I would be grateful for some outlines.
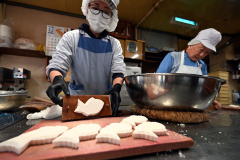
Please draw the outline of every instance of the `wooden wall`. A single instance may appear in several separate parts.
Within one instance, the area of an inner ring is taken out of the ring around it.
[[[188,47],[188,42],[189,44],[190,40],[178,39],[178,51],[182,51]]]
[[[87,23],[87,20],[68,16],[53,13],[47,12],[31,9],[14,6],[8,5],[7,6],[6,18],[13,18],[13,19],[15,26],[15,39],[20,38],[26,38],[31,39],[39,43],[45,44],[46,35],[46,31],[47,25],[52,25],[64,27],[68,27],[73,29],[77,29],[82,23]]]
[[[36,10],[25,8],[15,6],[7,5],[6,18],[13,18],[15,26],[15,39],[20,38],[27,38],[43,44],[45,45],[46,33],[46,29],[47,25],[53,25],[72,28],[72,29],[76,29],[83,23],[87,23],[86,19],[83,19],[47,12]],[[23,67],[31,71],[31,79],[27,81],[26,89],[29,90],[29,94],[32,98],[35,96],[39,96],[47,99],[47,95],[45,93],[50,83],[44,81],[45,69],[45,58],[36,58],[16,56],[6,55],[2,55],[0,58],[0,66],[12,69],[14,67]]]

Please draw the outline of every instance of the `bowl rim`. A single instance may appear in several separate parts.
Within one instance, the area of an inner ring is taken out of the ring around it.
[[[125,76],[124,79],[129,77],[144,76],[154,76],[159,75],[159,76],[163,75],[172,76],[186,76],[193,77],[204,78],[208,78],[215,79],[219,81],[223,84],[227,83],[226,82],[226,80],[218,77],[216,77],[205,75],[190,74],[180,73],[143,73],[145,74],[140,74]]]
[[[18,95],[16,96],[23,95],[27,95],[28,94],[28,90],[24,90],[20,91],[0,91],[0,96],[15,96]]]

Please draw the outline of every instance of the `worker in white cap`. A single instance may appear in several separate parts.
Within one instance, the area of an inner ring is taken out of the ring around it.
[[[171,52],[167,54],[161,63],[157,71],[157,73],[183,73],[201,75],[207,75],[207,65],[200,59],[202,59],[206,56],[212,52],[216,52],[216,45],[220,42],[222,37],[220,32],[212,28],[211,28],[200,31],[196,37],[191,40],[188,44],[188,47],[184,50],[180,52]],[[221,108],[221,104],[214,100],[214,104],[217,109]]]
[[[67,95],[100,95],[105,94],[111,96],[111,103],[114,116],[118,109],[120,101],[120,92],[123,80],[123,76],[125,72],[125,65],[120,42],[115,38],[108,35],[108,33],[114,31],[118,22],[118,16],[117,5],[119,4],[119,0],[82,0],[82,11],[90,25],[83,24],[77,29],[64,34],[56,48],[56,51],[53,55],[47,67],[46,73],[52,83],[46,92],[50,99],[57,104],[62,105],[62,101],[58,98],[58,94],[62,91]],[[71,79],[69,85],[63,80],[65,76],[71,67]]]

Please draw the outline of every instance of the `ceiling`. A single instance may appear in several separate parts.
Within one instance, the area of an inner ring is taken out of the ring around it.
[[[140,26],[141,27],[149,28],[153,29],[177,34],[194,37],[200,30],[208,28],[214,28],[218,30],[223,34],[236,34],[240,33],[240,0],[163,0],[157,8]],[[158,0],[120,0],[120,4],[118,5],[119,19],[127,21],[131,21],[132,25],[137,25],[142,18],[153,6]],[[7,0],[7,1],[20,3],[46,8],[76,14],[83,15],[81,9],[82,0]],[[174,16],[179,17],[197,22],[199,25],[199,29],[195,30],[172,25],[169,22],[170,18]]]

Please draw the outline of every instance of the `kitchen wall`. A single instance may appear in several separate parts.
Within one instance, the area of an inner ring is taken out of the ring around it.
[[[6,4],[2,3],[0,3],[0,24],[4,19],[6,11]]]
[[[54,25],[64,27],[68,27],[73,29],[77,29],[82,23],[86,23],[88,22],[84,19],[73,17],[58,14],[42,11],[31,9],[19,7],[15,6],[7,5],[6,18],[13,18],[13,20],[15,24],[15,39],[20,38],[26,38],[31,39],[39,43],[45,44],[46,35],[46,31],[47,25]]]
[[[178,51],[181,51],[187,48],[188,44],[190,40],[178,39]]]
[[[27,83],[26,88],[29,92],[29,96],[31,96],[31,98],[34,98],[34,96],[38,96],[43,98],[47,98],[46,91],[48,87],[50,84],[50,82],[46,82],[44,81],[45,67],[45,59],[43,58],[39,58],[25,57],[6,55],[2,55],[0,61],[0,66],[3,67],[12,69],[14,67],[22,67],[27,69],[31,71],[31,79],[27,80]]]
[[[78,18],[61,15],[43,11],[36,10],[20,7],[15,6],[7,5],[6,14],[6,18],[13,18],[15,26],[15,40],[18,38],[27,38],[43,44],[45,45],[46,33],[46,29],[47,25],[54,25],[58,26],[67,27],[74,29],[78,28],[82,23],[88,23],[85,19]],[[31,71],[31,79],[27,81],[26,89],[29,90],[29,95],[33,98],[34,96],[38,96],[43,98],[47,98],[45,92],[50,84],[49,82],[44,82],[45,68],[45,58],[35,58],[19,56],[5,55],[0,55],[0,66],[12,69],[14,67],[22,67],[27,69]]]
[[[152,31],[152,32],[144,30],[141,30],[141,27],[138,31],[138,40],[141,40],[146,41],[146,46],[150,46],[157,47],[159,49],[164,48],[162,47],[167,47],[174,48],[177,52],[178,48],[178,40],[177,36],[161,33],[156,32]]]

